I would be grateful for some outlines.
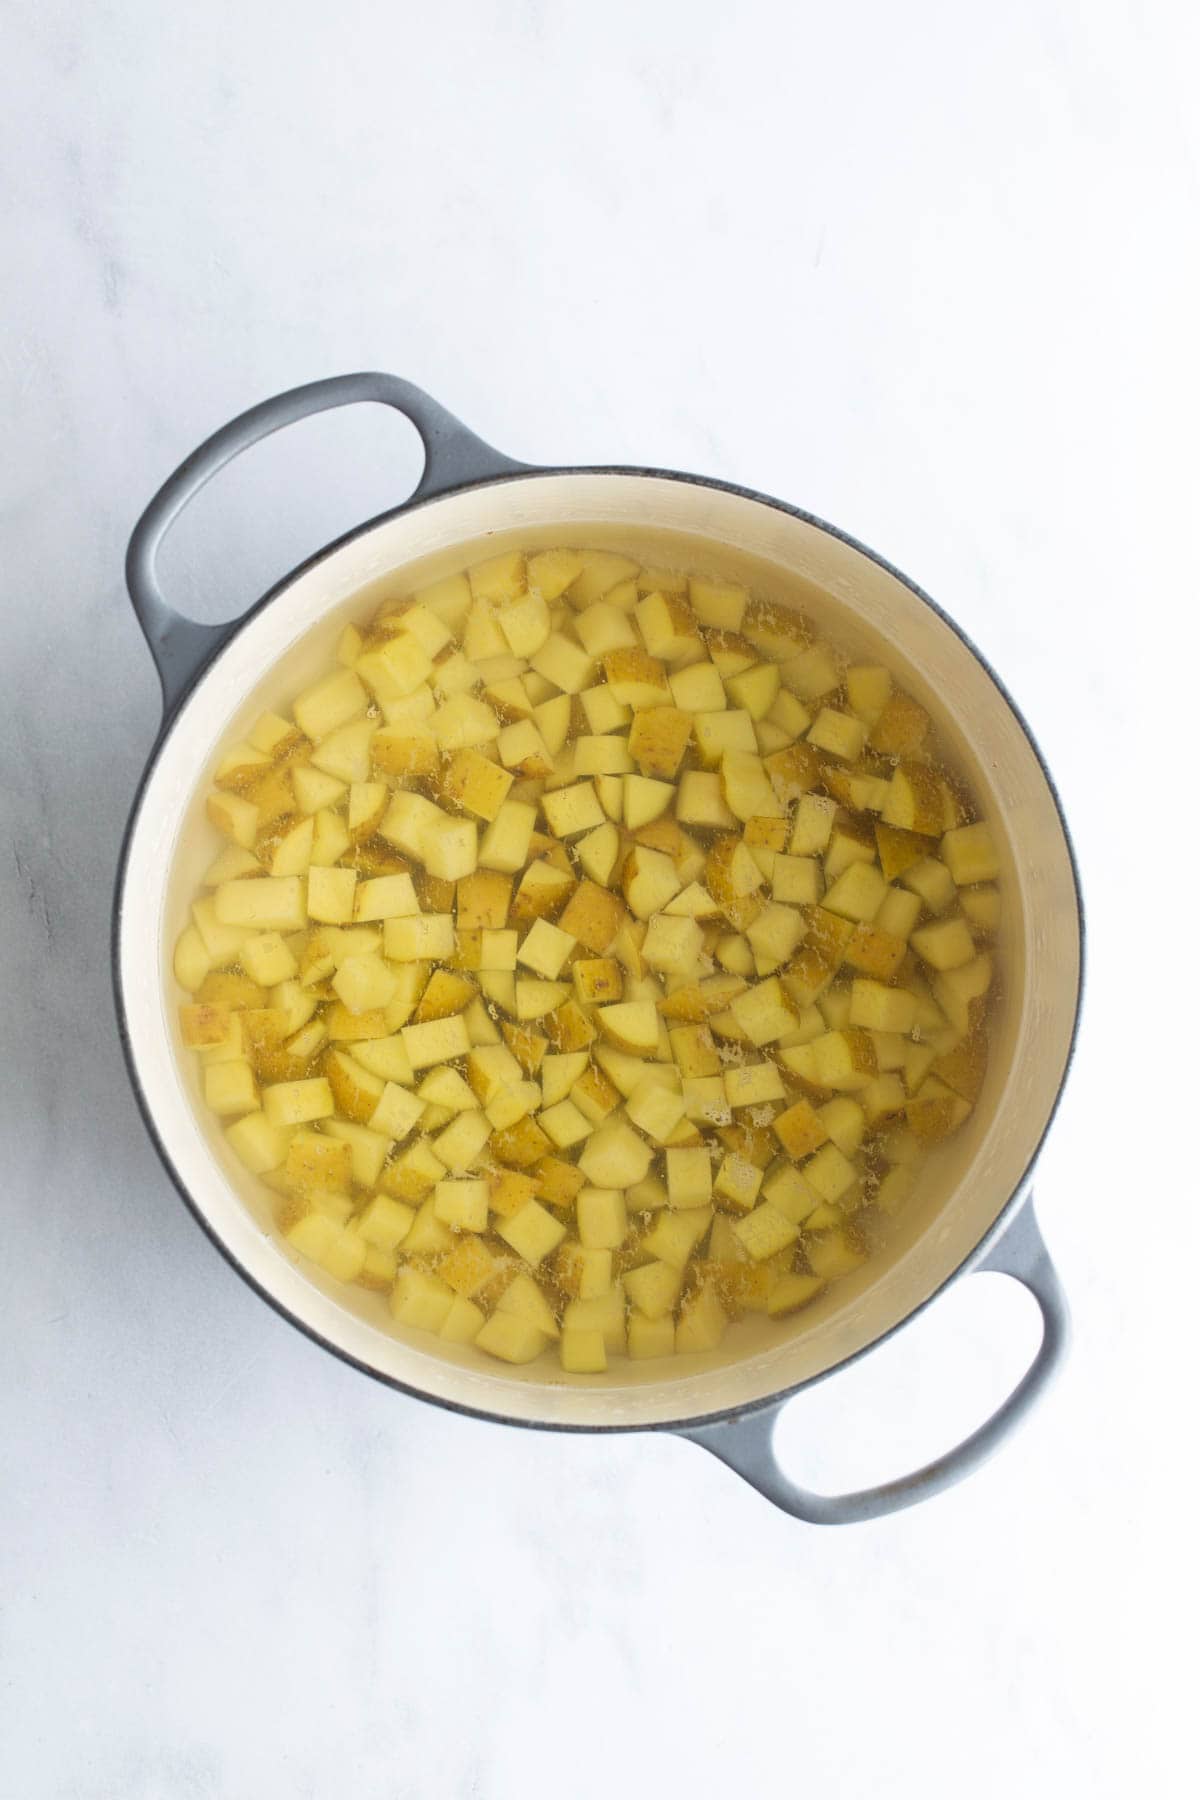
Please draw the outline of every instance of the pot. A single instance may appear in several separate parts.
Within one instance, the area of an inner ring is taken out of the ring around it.
[[[360,1369],[416,1397],[498,1422],[570,1431],[676,1431],[720,1458],[785,1511],[812,1522],[845,1522],[889,1513],[948,1487],[994,1451],[1045,1387],[1066,1350],[1068,1312],[1028,1196],[1033,1165],[1057,1104],[1074,1043],[1081,992],[1082,914],[1072,851],[1052,783],[1017,708],[978,652],[926,595],[880,558],[837,530],[780,501],[714,480],[645,468],[532,468],[496,452],[408,381],[363,373],[303,386],[252,409],[211,437],[168,479],[135,528],[127,557],[128,592],[162,679],[165,717],[132,809],[119,869],[114,916],[114,975],[120,1027],[133,1084],[150,1133],[179,1192],[222,1253],[256,1291],[301,1330]],[[638,1361],[603,1379],[485,1366],[476,1354],[379,1326],[371,1297],[302,1266],[271,1228],[267,1192],[237,1164],[199,1101],[198,1083],[177,1043],[170,950],[209,852],[202,827],[205,778],[219,746],[323,670],[335,624],[362,611],[364,588],[402,567],[416,586],[511,545],[536,546],[566,540],[601,546],[634,542],[657,561],[706,560],[829,618],[841,639],[903,671],[906,685],[933,710],[1001,842],[1007,889],[1001,956],[1004,975],[987,1084],[969,1123],[932,1158],[921,1196],[899,1215],[890,1245],[788,1322],[745,1319],[735,1334],[737,1359],[722,1349],[665,1365]],[[774,1422],[789,1396],[845,1366],[911,1319],[952,1281],[974,1270],[1001,1270],[1028,1286],[1040,1307],[1044,1333],[1030,1368],[996,1413],[963,1442],[917,1472],[861,1492],[831,1496],[801,1489],[784,1474],[773,1453]],[[369,400],[395,407],[416,426],[426,449],[425,471],[412,498],[311,557],[235,622],[205,627],[176,614],[161,593],[155,566],[163,534],[199,489],[233,457],[281,427],[330,408]]]

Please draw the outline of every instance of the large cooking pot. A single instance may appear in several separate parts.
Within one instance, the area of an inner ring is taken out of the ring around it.
[[[950,1486],[992,1453],[1044,1388],[1065,1353],[1068,1311],[1034,1219],[1028,1183],[1070,1062],[1081,992],[1082,917],[1073,856],[1054,790],[1024,722],[996,676],[952,622],[904,576],[847,536],[781,501],[702,477],[640,468],[535,468],[495,452],[414,385],[370,372],[314,383],[264,402],[214,434],[166,482],[135,528],[126,562],[130,596],[161,676],[165,716],[132,810],[118,875],[114,924],[115,991],[125,1050],[141,1109],[167,1170],[201,1225],[255,1291],[314,1339],[371,1375],[415,1396],[495,1421],[570,1431],[674,1430],[719,1457],[785,1511],[814,1522],[858,1521],[896,1510]],[[402,567],[418,585],[503,548],[565,542],[638,545],[648,560],[709,563],[818,612],[843,639],[891,664],[934,713],[1001,840],[1006,882],[1000,992],[987,1085],[969,1124],[932,1159],[921,1197],[899,1216],[890,1245],[789,1322],[745,1319],[721,1350],[667,1362],[625,1362],[604,1378],[487,1365],[476,1353],[382,1324],[376,1298],[326,1279],[271,1231],[268,1192],[236,1163],[200,1101],[197,1077],[179,1047],[170,952],[212,845],[202,819],[207,776],[218,748],[315,677],[329,657],[332,625],[361,611],[363,587]],[[788,1396],[841,1368],[906,1323],[954,1279],[972,1270],[1002,1270],[1030,1288],[1041,1310],[1044,1335],[1030,1368],[996,1413],[971,1436],[925,1468],[876,1488],[832,1497],[803,1490],[787,1478],[772,1452],[775,1422]],[[235,622],[207,627],[178,616],[161,594],[155,564],[164,533],[201,487],[237,454],[283,426],[331,408],[367,400],[393,406],[417,427],[427,459],[414,496],[313,556]]]

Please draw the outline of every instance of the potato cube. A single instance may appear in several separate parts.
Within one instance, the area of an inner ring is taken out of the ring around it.
[[[230,1117],[254,1111],[259,1106],[258,1093],[252,1067],[249,1061],[242,1059],[217,1062],[206,1068],[204,1075],[204,1088],[206,1104],[219,1116]]]
[[[518,948],[517,962],[550,980],[556,979],[577,941],[567,932],[541,918],[537,918]]]
[[[328,1081],[322,1077],[268,1085],[263,1090],[263,1110],[269,1123],[280,1128],[331,1116],[335,1110],[333,1097]]]
[[[550,831],[558,838],[571,838],[604,824],[604,815],[592,781],[584,781],[543,794],[542,807]]]
[[[595,659],[578,643],[573,642],[559,631],[552,631],[546,642],[529,658],[532,669],[556,689],[568,694],[577,694],[590,685],[595,675]]]
[[[629,1300],[647,1319],[656,1320],[668,1315],[674,1310],[682,1288],[682,1269],[662,1261],[653,1261],[627,1274],[625,1278],[625,1288]]]
[[[845,868],[825,894],[822,904],[826,910],[856,922],[869,923],[877,914],[887,891],[887,884],[881,872],[873,862],[855,861]]]
[[[714,1285],[706,1282],[691,1292],[682,1304],[675,1332],[675,1346],[677,1354],[697,1353],[714,1349],[719,1345],[728,1322],[728,1316],[722,1306]]]
[[[941,972],[957,969],[972,961],[975,955],[975,946],[969,927],[963,917],[955,915],[918,928],[911,933],[912,946],[929,966]]]
[[[573,963],[571,972],[578,1001],[586,1005],[612,1003],[620,1001],[624,987],[624,977],[620,965],[611,957],[578,959]]]
[[[598,1008],[596,1012],[596,1020],[604,1034],[618,1048],[636,1056],[650,1056],[655,1054],[659,1041],[659,1022],[657,1010],[652,1000],[622,1002]]]
[[[626,1189],[645,1178],[654,1157],[651,1148],[626,1120],[618,1117],[607,1121],[598,1127],[588,1139],[579,1158],[578,1167],[588,1182],[600,1187]]]
[[[403,1027],[400,1034],[414,1071],[467,1055],[471,1047],[462,1015],[453,1016],[421,1024]]]
[[[955,882],[959,887],[984,882],[994,882],[999,878],[1001,871],[1000,859],[990,829],[984,822],[955,828],[944,835],[941,844],[941,855]]]
[[[834,1204],[850,1189],[856,1179],[855,1167],[835,1143],[829,1141],[806,1162],[803,1173],[806,1179],[822,1200]]]
[[[676,1270],[682,1271],[711,1224],[713,1215],[711,1205],[688,1209],[664,1210],[657,1214],[654,1224],[642,1239],[641,1246],[645,1252]]]
[[[819,865],[815,859],[787,854],[776,854],[772,862],[770,876],[773,895],[777,902],[794,905],[816,904],[821,898],[824,886]]]
[[[508,800],[503,803],[496,817],[488,826],[479,847],[478,860],[481,868],[511,874],[523,868],[527,859],[537,815],[536,807],[522,802]]]
[[[439,1160],[455,1174],[460,1174],[477,1164],[492,1132],[491,1122],[481,1110],[462,1111],[434,1138],[432,1147]]]
[[[455,1295],[453,1290],[435,1274],[410,1265],[399,1270],[391,1298],[391,1313],[397,1323],[428,1331],[438,1331],[453,1306]]]
[[[757,762],[758,743],[753,721],[745,710],[735,709],[693,714],[693,734],[699,759],[707,768],[719,768],[727,756],[750,756]],[[731,804],[726,793],[726,804]]]
[[[528,558],[526,573],[529,587],[549,602],[557,600],[582,572],[584,564],[580,554],[571,550],[548,550]]]
[[[759,1106],[785,1098],[785,1090],[778,1070],[772,1062],[762,1061],[729,1068],[724,1071],[724,1087],[731,1108]]]
[[[343,669],[324,678],[303,692],[297,699],[292,710],[299,727],[314,743],[329,735],[332,731],[363,714],[369,703],[369,695],[353,670]]]
[[[560,1364],[565,1373],[599,1373],[607,1370],[607,1355],[603,1334],[599,1330],[575,1327],[563,1330],[560,1342]]]
[[[371,1129],[391,1139],[402,1139],[413,1129],[424,1111],[424,1102],[405,1088],[390,1080],[366,1122]]]
[[[639,711],[634,717],[628,740],[628,752],[644,777],[657,777],[666,781],[674,780],[691,737],[692,719],[688,713],[674,706],[664,705]]]
[[[411,963],[446,959],[454,955],[456,938],[453,915],[447,913],[420,913],[416,915],[388,918],[383,923],[383,947],[385,956],[392,962]]]
[[[631,1359],[645,1359],[674,1354],[675,1325],[670,1313],[664,1314],[661,1318],[652,1320],[643,1313],[635,1310],[630,1317],[628,1328],[628,1353]]]
[[[826,1285],[820,1276],[801,1273],[787,1272],[770,1289],[767,1302],[767,1311],[770,1317],[783,1317],[799,1309],[810,1302]]]
[[[357,923],[369,923],[397,917],[417,915],[421,909],[411,878],[408,874],[397,873],[359,882],[354,894],[354,918]]]
[[[504,768],[499,767],[474,749],[463,749],[455,754],[442,780],[442,791],[446,797],[457,802],[466,810],[488,822],[494,820],[512,785],[514,777]],[[502,762],[504,733],[500,733]]]
[[[526,1261],[536,1267],[566,1236],[566,1227],[536,1200],[529,1200],[512,1216],[501,1221],[497,1227],[498,1234]]]
[[[378,1193],[373,1196],[355,1222],[355,1229],[366,1242],[381,1250],[394,1253],[402,1243],[410,1230],[415,1217],[415,1210],[385,1193]]]
[[[904,989],[887,986],[875,980],[857,979],[852,983],[849,1019],[851,1025],[878,1031],[907,1034],[913,1029],[916,1017],[916,997]]]
[[[823,795],[807,793],[800,799],[793,828],[789,851],[792,856],[809,856],[823,852],[828,844],[837,810],[837,801]]]
[[[225,926],[274,931],[293,931],[302,929],[306,921],[303,884],[298,875],[278,878],[241,879],[221,884],[216,890],[213,901],[216,921]]]
[[[487,1228],[489,1188],[486,1179],[468,1180],[444,1180],[437,1183],[434,1192],[434,1214],[441,1222],[458,1231],[482,1232]]]
[[[710,1029],[704,1024],[675,1026],[668,1031],[668,1037],[675,1064],[683,1077],[706,1077],[720,1074],[721,1062]]]
[[[522,1364],[532,1361],[546,1347],[547,1337],[537,1327],[514,1315],[497,1311],[486,1322],[474,1339],[475,1347],[511,1364]]]
[[[703,946],[703,932],[695,919],[658,913],[650,918],[641,954],[647,967],[678,975],[692,974],[699,964]]]
[[[637,711],[647,708],[670,704],[671,696],[663,663],[645,651],[635,648],[619,648],[605,655],[603,661],[607,683],[616,701]]]
[[[734,1224],[734,1232],[747,1255],[757,1262],[774,1255],[796,1241],[799,1235],[798,1225],[767,1201],[765,1201]]]
[[[576,1299],[569,1302],[563,1312],[563,1330],[585,1329],[601,1331],[607,1350],[617,1353],[625,1348],[625,1318],[626,1302],[622,1283],[618,1279],[606,1293],[591,1299]]]
[[[763,1178],[763,1172],[746,1158],[734,1151],[724,1156],[714,1184],[714,1196],[736,1209],[745,1212],[754,1206]]]
[[[685,1107],[682,1095],[662,1085],[659,1080],[652,1077],[641,1080],[626,1101],[626,1113],[633,1123],[658,1143],[663,1144],[669,1139],[684,1115]]]
[[[794,1028],[796,1016],[777,977],[772,977],[734,997],[730,1009],[738,1026],[752,1044],[759,1047],[784,1037]]]
[[[459,930],[488,929],[503,929],[507,923],[512,889],[510,877],[498,871],[484,868],[458,882],[456,888],[456,913]]]
[[[377,954],[349,957],[339,967],[332,980],[333,989],[345,1006],[353,1013],[363,1013],[373,1009],[385,1008],[396,992],[398,984],[396,975]]]
[[[558,1149],[566,1149],[586,1139],[593,1129],[591,1120],[569,1099],[563,1099],[539,1113],[538,1124]]]
[[[707,1146],[668,1149],[665,1153],[667,1170],[668,1200],[671,1207],[686,1209],[709,1205],[712,1197],[712,1166]],[[634,1300],[647,1313],[652,1309],[639,1300]]]
[[[756,972],[761,975],[770,974],[790,958],[804,933],[804,922],[794,907],[771,902],[763,906],[758,916],[747,925],[745,935],[754,953]]]
[[[618,1190],[584,1186],[576,1198],[577,1223],[580,1241],[585,1250],[612,1250],[618,1248],[624,1240],[628,1226],[624,1193]]]
[[[699,770],[686,770],[679,779],[675,809],[676,817],[681,824],[720,829],[730,829],[736,822],[721,793],[719,773]]]
[[[622,874],[622,885],[626,901],[631,911],[640,919],[647,919],[664,908],[683,886],[671,857],[661,852],[639,845],[628,855]]]
[[[850,762],[854,761],[861,755],[866,733],[862,722],[852,715],[827,706],[821,708],[813,725],[807,735],[807,741],[821,750]]]

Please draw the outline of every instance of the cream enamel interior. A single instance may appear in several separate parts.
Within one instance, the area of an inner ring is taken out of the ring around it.
[[[161,1145],[183,1188],[235,1262],[293,1318],[371,1371],[430,1397],[510,1420],[589,1427],[633,1427],[702,1417],[755,1402],[826,1373],[883,1336],[917,1309],[972,1255],[1021,1184],[1054,1106],[1069,1054],[1080,980],[1079,920],[1073,870],[1054,799],[1028,738],[984,667],[949,626],[895,576],[827,531],[759,500],[690,481],[622,473],[566,473],[505,480],[428,502],[375,525],[298,575],[233,638],[187,700],[157,752],[131,832],[120,900],[118,974],[133,1065]],[[285,703],[330,663],[340,624],[365,613],[363,590],[403,569],[405,588],[502,549],[554,542],[627,547],[645,559],[728,572],[802,606],[834,637],[891,665],[927,705],[1004,844],[1006,857],[1003,983],[987,1086],[970,1124],[931,1161],[919,1197],[900,1218],[889,1248],[790,1322],[743,1319],[712,1355],[636,1363],[616,1358],[607,1376],[570,1378],[541,1363],[514,1371],[420,1333],[398,1334],[378,1297],[336,1283],[296,1257],[270,1229],[269,1193],[237,1163],[203,1105],[193,1057],[178,1045],[171,953],[201,873],[217,846],[202,807],[216,753],[267,707]]]

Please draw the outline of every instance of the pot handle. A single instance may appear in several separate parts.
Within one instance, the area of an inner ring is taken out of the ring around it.
[[[1034,1296],[1042,1313],[1043,1335],[1035,1357],[1015,1389],[986,1423],[955,1447],[918,1470],[875,1487],[840,1495],[824,1495],[798,1486],[785,1475],[775,1455],[773,1441],[776,1424],[786,1400],[725,1421],[691,1427],[680,1433],[723,1461],[783,1511],[813,1524],[844,1524],[878,1518],[923,1501],[959,1482],[985,1461],[1031,1409],[1064,1360],[1069,1340],[1069,1311],[1061,1285],[1042,1238],[1030,1199],[976,1268],[1004,1273],[1020,1281]]]
[[[527,466],[508,458],[484,442],[424,391],[402,378],[379,372],[363,372],[322,380],[283,392],[247,410],[213,434],[176,469],[147,506],[132,533],[126,557],[126,580],[133,607],[160,675],[166,711],[169,715],[203,669],[241,623],[241,618],[209,626],[184,617],[169,605],[160,588],[156,562],[162,541],[175,520],[205,484],[234,458],[283,427],[330,409],[361,402],[378,402],[397,409],[415,426],[425,449],[425,467],[411,500],[422,500],[464,486],[523,470]]]

